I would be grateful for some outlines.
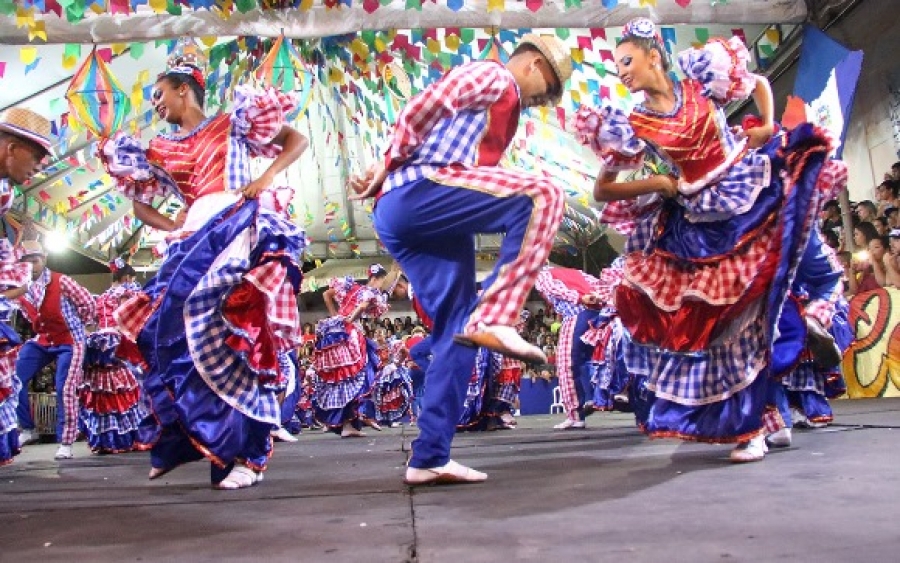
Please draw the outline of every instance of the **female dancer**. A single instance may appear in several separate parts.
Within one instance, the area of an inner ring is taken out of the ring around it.
[[[382,423],[394,428],[409,413],[413,397],[413,390],[410,375],[409,360],[409,353],[403,340],[395,339],[388,344],[388,355],[387,360],[380,368],[373,394],[373,401],[377,411],[377,420]]]
[[[109,265],[114,277],[111,287],[96,299],[97,329],[86,338],[83,377],[79,392],[81,427],[87,437],[89,446],[94,453],[104,454],[149,449],[149,445],[142,443],[137,432],[142,421],[149,413],[143,402],[141,388],[132,371],[138,366],[130,366],[122,359],[123,355],[127,358],[128,340],[122,347],[122,355],[118,351],[123,341],[113,314],[118,307],[141,288],[135,281],[136,273],[132,267],[119,258]]]
[[[369,398],[379,362],[374,343],[367,339],[360,321],[362,317],[377,318],[388,312],[387,294],[381,291],[381,286],[388,278],[388,271],[378,263],[369,267],[367,285],[358,284],[350,277],[333,279],[323,296],[331,317],[318,322],[314,359],[314,364],[318,379],[313,401],[317,420],[344,438],[365,436],[361,431],[362,423],[381,430],[374,418],[374,409]]]
[[[296,103],[291,97],[271,89],[259,91],[239,86],[232,111],[208,117],[203,113],[204,79],[197,54],[188,52],[170,60],[169,69],[158,77],[151,103],[160,118],[177,127],[175,132],[156,136],[145,154],[136,140],[120,134],[102,145],[103,164],[133,203],[135,215],[148,226],[175,233],[158,275],[115,312],[124,336],[136,342],[148,366],[144,383],[158,429],[151,453],[151,479],[155,479],[183,463],[207,457],[212,463],[211,481],[217,489],[239,489],[259,483],[271,452],[270,429],[280,423],[277,395],[283,387],[288,352],[301,343],[296,294],[301,278],[300,255],[305,245],[305,234],[283,213],[290,190],[269,190],[276,175],[297,160],[309,142],[284,121]],[[179,195],[189,207],[183,225],[159,213],[152,205],[154,196]],[[266,171],[254,181],[249,174],[250,157],[275,158]]]
[[[604,211],[605,219],[631,235],[626,250],[623,281],[616,290],[616,304],[622,323],[632,337],[623,341],[627,369],[635,378],[635,410],[641,429],[651,436],[739,444],[730,456],[735,462],[757,461],[765,456],[764,426],[773,432],[781,425],[766,406],[774,332],[793,276],[814,227],[822,189],[817,183],[821,172],[841,165],[825,162],[833,147],[824,132],[805,124],[770,141],[774,130],[771,90],[766,80],[747,71],[748,52],[739,39],[718,40],[680,55],[679,63],[687,78],[677,82],[669,75],[666,51],[652,21],[638,18],[627,25],[615,56],[622,84],[645,99],[630,114],[611,108],[579,110],[575,124],[582,141],[593,148],[604,161],[593,193],[598,201],[610,201]],[[728,129],[722,105],[752,94],[762,117],[761,125],[740,130]],[[617,181],[617,171],[639,168],[646,154],[660,158],[666,170],[641,180]]]

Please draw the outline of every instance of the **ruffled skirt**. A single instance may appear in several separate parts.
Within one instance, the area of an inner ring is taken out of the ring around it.
[[[375,408],[370,399],[376,375],[376,367],[379,362],[374,344],[366,339],[362,329],[356,324],[347,323],[340,317],[332,317],[321,321],[317,327],[317,338],[314,357],[314,366],[318,377],[312,401],[317,421],[333,429],[339,429],[348,421],[355,427],[362,427],[358,417],[375,418]]]
[[[263,469],[271,452],[270,430],[281,421],[277,397],[288,377],[288,352],[300,343],[299,321],[295,295],[302,278],[298,260],[306,242],[302,230],[279,216],[261,208],[256,199],[225,205],[186,238],[171,245],[161,269],[140,294],[123,304],[115,313],[124,336],[136,341],[147,368],[143,384],[154,415],[145,420],[145,429],[153,432],[151,460],[155,468],[166,469],[205,457],[224,471],[237,461],[257,470]],[[191,207],[191,214],[207,211],[221,201],[205,206],[203,197]]]
[[[373,389],[372,398],[375,406],[378,422],[390,424],[399,421],[408,414],[413,396],[413,391],[408,368],[404,366],[397,367],[393,364],[388,364],[379,374]]]
[[[18,350],[22,342],[17,333],[5,323],[0,322],[0,466],[12,463],[14,457],[20,453],[18,422],[16,411],[21,384],[20,380],[16,377],[15,366]]]
[[[105,454],[149,449],[150,445],[142,443],[139,434],[140,423],[150,413],[142,395],[141,387],[131,370],[115,354],[123,338],[115,331],[103,331],[87,335],[82,383],[79,389],[80,415],[80,427],[87,437],[89,446],[93,452]]]
[[[774,423],[764,417],[775,329],[790,285],[814,227],[823,190],[816,184],[831,145],[823,134],[807,124],[776,138],[746,158],[766,157],[772,165],[769,184],[758,190],[748,183],[747,195],[753,205],[730,205],[742,213],[712,221],[699,221],[687,211],[691,206],[667,201],[655,219],[655,231],[650,245],[626,256],[624,280],[617,290],[615,304],[630,338],[623,341],[625,366],[634,379],[635,410],[640,428],[650,436],[724,443],[747,440]],[[731,185],[745,172],[737,165],[726,179]]]
[[[495,420],[492,412],[494,394],[497,387],[497,375],[501,372],[502,362],[502,356],[480,347],[476,353],[474,369],[468,385],[467,392],[459,422],[457,424],[457,431],[478,431],[488,429]]]

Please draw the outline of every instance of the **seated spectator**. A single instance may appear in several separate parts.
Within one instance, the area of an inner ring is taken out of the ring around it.
[[[873,276],[879,287],[885,286],[886,272],[885,259],[889,254],[889,237],[879,236],[871,239],[868,246],[869,258],[872,268]]]
[[[885,286],[890,287],[900,288],[900,229],[895,229],[890,232],[889,241],[889,249],[884,258],[885,274],[886,275]]]
[[[822,231],[839,231],[842,226],[841,212],[839,204],[837,200],[831,200],[826,202],[821,213],[822,221]]]
[[[821,233],[826,244],[833,249],[838,250],[841,244],[840,238],[837,233],[833,230],[826,230]]]
[[[891,230],[888,224],[888,218],[881,216],[879,216],[874,219],[873,224],[880,235],[884,236],[889,234]]]
[[[898,207],[900,195],[900,181],[894,180],[885,180],[876,187],[876,196],[881,214],[887,216],[887,209],[890,207]]]
[[[872,223],[877,216],[877,207],[871,200],[864,200],[857,205],[856,210],[857,216],[861,222],[867,222]]]
[[[853,227],[853,238],[854,248],[858,250],[864,250],[868,249],[870,241],[878,237],[879,235],[876,228],[872,223],[865,222],[861,222]]]
[[[885,209],[884,215],[888,222],[888,227],[891,229],[895,229],[900,228],[900,212],[898,212],[898,207],[890,206]]]

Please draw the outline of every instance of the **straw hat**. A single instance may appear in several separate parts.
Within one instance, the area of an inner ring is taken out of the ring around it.
[[[24,108],[12,107],[0,114],[0,130],[31,141],[38,144],[49,152],[51,151],[51,125],[47,119],[32,111]]]
[[[40,242],[35,240],[24,240],[19,244],[20,258],[21,261],[29,257],[38,256],[46,257],[46,253]]]
[[[519,42],[519,45],[525,44],[529,44],[537,48],[549,63],[560,85],[560,92],[564,90],[566,83],[572,75],[572,62],[570,53],[563,43],[555,37],[549,36],[541,36],[534,34],[525,34]],[[560,96],[555,97],[551,100],[554,105],[558,104],[561,98],[561,93]]]

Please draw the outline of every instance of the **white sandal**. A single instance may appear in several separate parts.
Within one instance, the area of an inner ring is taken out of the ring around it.
[[[212,486],[216,489],[223,490],[234,490],[248,488],[259,483],[263,480],[263,476],[262,472],[257,472],[244,465],[236,465],[222,481]]]
[[[763,459],[768,450],[765,441],[765,437],[760,435],[748,441],[739,443],[730,453],[730,460],[735,463],[745,463],[759,461]]]

